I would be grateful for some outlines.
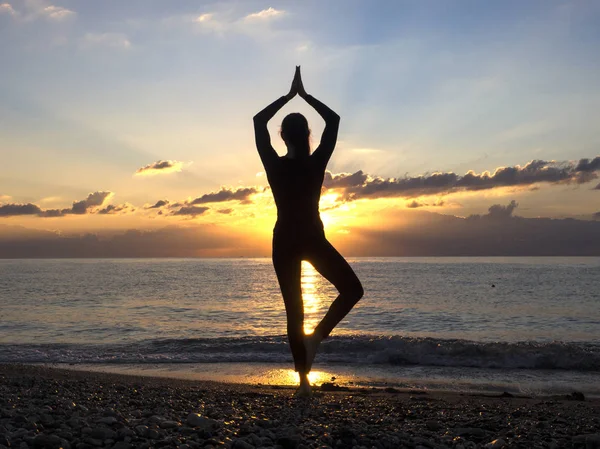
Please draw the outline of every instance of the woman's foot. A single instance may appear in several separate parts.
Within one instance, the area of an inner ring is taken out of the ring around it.
[[[318,348],[322,340],[320,336],[315,333],[305,336],[304,342],[306,351],[306,366],[307,372],[311,372],[313,362],[315,358]]]
[[[296,392],[295,392],[294,396],[297,397],[301,398],[312,397],[313,393],[306,373],[304,374],[300,374],[300,385]]]

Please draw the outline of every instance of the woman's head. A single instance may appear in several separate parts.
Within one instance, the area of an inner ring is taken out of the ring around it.
[[[306,119],[301,113],[291,113],[282,120],[280,135],[288,147],[288,151],[292,153],[293,156],[308,156],[310,153],[310,144],[309,146],[310,130]]]

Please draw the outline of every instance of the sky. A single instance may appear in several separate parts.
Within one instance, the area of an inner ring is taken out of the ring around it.
[[[420,234],[418,247],[407,245],[408,229],[420,229],[423,221],[457,220],[462,231],[452,238],[466,239],[476,216],[482,233],[493,239],[493,220],[509,220],[516,237],[515,219],[533,229],[545,222],[548,237],[569,220],[586,221],[585,232],[595,232],[600,223],[600,135],[596,127],[600,103],[600,3],[593,1],[368,1],[364,0],[296,1],[184,1],[0,0],[0,202],[0,242],[0,256],[31,255],[32,242],[50,238],[54,249],[41,255],[62,255],[61,249],[82,239],[131,248],[105,254],[156,255],[141,248],[172,240],[171,247],[155,254],[197,256],[268,255],[276,211],[255,146],[251,117],[288,90],[296,65],[301,65],[305,89],[342,116],[338,144],[328,167],[320,208],[328,237],[346,253],[360,255],[438,254],[429,245],[444,226]],[[321,118],[299,98],[295,98],[268,125],[276,151],[286,154],[277,129],[286,113],[298,111],[307,116],[317,146],[323,126]],[[495,253],[495,249],[478,244],[466,253]],[[538,253],[547,242],[518,252]],[[450,239],[438,252],[452,254]]]

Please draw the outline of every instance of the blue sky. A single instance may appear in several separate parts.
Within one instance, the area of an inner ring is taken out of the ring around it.
[[[262,169],[253,144],[251,117],[269,102],[286,93],[296,64],[302,65],[305,88],[343,116],[339,143],[328,169],[335,173],[362,171],[378,177],[414,176],[437,171],[463,173],[524,164],[534,159],[569,161],[598,156],[597,110],[600,106],[600,3],[591,1],[217,1],[128,1],[0,0],[0,149],[4,163],[0,171],[0,197],[19,203],[46,201],[48,207],[63,207],[100,189],[115,192],[120,201],[142,206],[164,197],[184,199],[229,186],[265,185],[264,177],[255,177]],[[584,216],[596,211],[588,205],[599,197],[589,187],[551,187],[513,196],[531,216]],[[137,169],[158,160],[181,160],[184,170],[178,174],[141,179],[133,175]],[[284,147],[275,134],[284,114],[298,109],[309,117],[317,143],[322,126],[318,117],[297,98],[274,119],[271,129],[276,148],[283,154]],[[462,199],[463,215],[488,209],[491,199],[484,195]]]

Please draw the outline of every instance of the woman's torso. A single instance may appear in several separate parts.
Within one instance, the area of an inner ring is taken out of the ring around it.
[[[274,231],[287,230],[304,231],[308,232],[324,228],[319,213],[319,203],[325,168],[317,165],[314,159],[310,157],[303,159],[293,159],[285,157],[280,157],[275,168],[267,172],[268,181],[271,187],[277,208],[277,223]]]

